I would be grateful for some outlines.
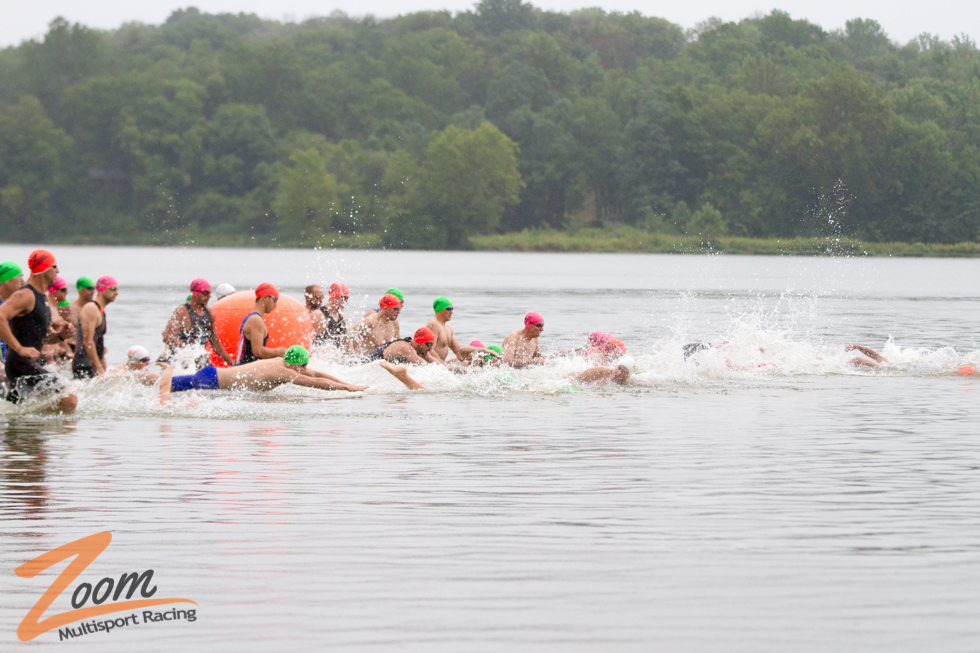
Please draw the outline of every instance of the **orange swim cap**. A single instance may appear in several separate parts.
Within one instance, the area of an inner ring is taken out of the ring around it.
[[[395,295],[389,293],[384,295],[379,302],[379,308],[383,309],[391,307],[401,307],[402,303]]]
[[[43,249],[36,249],[29,254],[28,261],[28,266],[33,274],[40,274],[55,266],[56,262],[54,255],[49,250]]]
[[[272,283],[261,283],[256,287],[255,292],[256,299],[268,296],[278,299],[279,297],[279,291]]]
[[[331,285],[329,289],[329,297],[332,298],[345,297],[349,297],[349,291],[346,285],[340,282],[336,282]]]
[[[423,344],[431,342],[434,342],[435,338],[434,333],[426,327],[421,327],[413,334],[413,343],[418,344]]]
[[[971,365],[967,364],[962,366],[957,370],[957,374],[963,376],[974,376],[978,374],[977,369]]]

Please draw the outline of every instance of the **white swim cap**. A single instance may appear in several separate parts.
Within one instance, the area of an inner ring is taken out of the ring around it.
[[[222,283],[215,288],[215,293],[218,300],[237,291],[231,284],[226,283]]]
[[[626,367],[629,371],[631,375],[637,372],[636,368],[636,364],[633,358],[629,356],[623,356],[617,361],[617,365],[621,365]]]
[[[146,348],[136,345],[129,349],[127,353],[128,361],[130,363],[142,361],[150,358],[150,355]]]

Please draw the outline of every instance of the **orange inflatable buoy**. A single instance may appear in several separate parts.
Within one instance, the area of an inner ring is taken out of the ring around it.
[[[313,330],[311,318],[304,304],[286,294],[280,294],[275,310],[264,317],[269,333],[267,346],[271,348],[292,346],[298,344],[310,349],[313,338]],[[246,316],[254,310],[255,294],[252,290],[236,292],[217,301],[212,307],[215,317],[215,330],[222,345],[233,360],[237,358],[241,324]],[[220,367],[227,367],[226,363],[212,350],[209,357],[214,365]]]
[[[957,371],[958,375],[965,376],[973,376],[978,374],[977,369],[971,365],[967,364],[960,367]]]

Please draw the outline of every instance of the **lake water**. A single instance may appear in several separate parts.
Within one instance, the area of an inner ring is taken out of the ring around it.
[[[544,352],[582,345],[589,330],[607,330],[625,341],[639,368],[627,387],[576,387],[563,375],[584,365],[564,358],[501,383],[491,371],[456,377],[435,368],[412,371],[430,389],[412,394],[374,366],[345,368],[321,356],[312,366],[373,387],[355,395],[290,388],[259,394],[196,393],[195,402],[162,409],[149,389],[75,383],[80,410],[67,419],[31,407],[0,407],[0,650],[18,650],[17,626],[65,564],[27,580],[13,569],[46,551],[100,531],[111,531],[112,543],[45,614],[67,611],[77,584],[153,568],[158,595],[197,601],[197,620],[142,623],[60,644],[73,650],[308,651],[324,650],[525,651],[976,651],[980,646],[980,378],[946,374],[964,364],[980,365],[980,260],[781,258],[714,256],[598,255],[52,247],[64,276],[114,274],[122,291],[108,311],[108,362],[118,363],[133,343],[161,351],[160,332],[194,276],[247,288],[268,280],[299,299],[306,284],[342,280],[352,288],[351,315],[362,315],[390,285],[404,290],[403,334],[425,324],[434,296],[446,294],[457,308],[452,322],[461,341],[499,342],[532,309],[545,315]],[[891,367],[855,369],[842,345],[857,342],[882,351]],[[683,359],[683,343],[724,340],[730,344]],[[24,261],[30,246],[1,246],[0,258]],[[40,651],[60,645],[55,629],[30,642]]]

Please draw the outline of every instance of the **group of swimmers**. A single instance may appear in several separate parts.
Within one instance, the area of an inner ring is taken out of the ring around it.
[[[16,404],[36,392],[56,396],[58,411],[74,411],[78,401],[50,365],[71,363],[72,374],[77,380],[127,375],[144,384],[159,386],[162,403],[169,401],[172,393],[195,389],[266,390],[288,383],[324,390],[360,391],[367,388],[309,368],[310,353],[304,346],[270,347],[266,316],[276,310],[280,293],[272,283],[261,283],[254,290],[254,306],[239,326],[239,339],[234,358],[224,347],[217,333],[210,282],[200,277],[191,281],[187,301],[173,311],[162,334],[165,350],[155,363],[164,370],[158,375],[146,369],[153,363],[147,348],[137,345],[128,350],[126,363],[108,370],[105,360],[106,308],[118,298],[119,288],[116,278],[106,275],[95,281],[82,275],[76,282],[78,297],[69,303],[67,281],[60,275],[54,255],[46,249],[36,249],[28,256],[29,277],[25,283],[21,266],[12,261],[0,262],[0,332],[6,398]],[[525,315],[523,327],[510,332],[499,346],[475,340],[461,346],[450,323],[454,313],[453,302],[443,295],[433,300],[433,317],[409,336],[402,338],[399,320],[405,297],[398,288],[388,288],[374,308],[352,324],[346,313],[349,297],[347,285],[333,283],[326,293],[317,284],[305,287],[305,307],[314,331],[313,346],[328,347],[357,362],[375,362],[411,390],[425,387],[409,375],[407,365],[433,365],[461,375],[476,367],[501,366],[520,368],[546,363],[538,341],[544,329],[544,317],[533,310]],[[609,334],[593,330],[583,348],[553,354],[559,356],[582,356],[591,364],[587,370],[566,374],[573,381],[592,384],[626,384],[636,369],[623,341]],[[207,354],[197,357],[195,374],[174,376],[170,361],[182,348],[208,346],[227,367],[213,367]],[[856,352],[851,364],[874,367],[889,364],[878,352],[860,345],[846,345],[847,350]],[[710,349],[725,349],[727,341],[715,343],[692,343],[682,348],[686,360]],[[230,284],[221,284],[213,291],[218,300],[237,292]],[[964,365],[959,374],[977,374],[974,367]]]
[[[118,298],[119,288],[116,278],[106,275],[95,281],[85,275],[76,281],[77,299],[68,302],[68,283],[59,273],[54,253],[39,248],[28,255],[29,278],[25,282],[22,268],[14,261],[0,262],[0,331],[6,399],[18,403],[34,393],[56,396],[58,411],[74,411],[78,401],[52,367],[69,362],[75,379],[93,379],[126,374],[143,384],[160,386],[161,402],[169,401],[171,393],[197,389],[267,390],[286,383],[325,390],[361,391],[367,388],[309,368],[310,352],[299,343],[288,347],[268,347],[269,333],[265,318],[276,309],[280,292],[272,283],[260,283],[254,290],[254,308],[240,324],[238,346],[234,357],[224,348],[216,330],[210,282],[202,278],[193,279],[186,302],[174,310],[162,334],[165,350],[155,363],[164,370],[158,375],[146,369],[154,363],[146,347],[131,346],[125,364],[109,369],[105,362],[106,308]],[[519,368],[545,363],[537,340],[544,330],[544,318],[537,312],[526,313],[523,328],[512,331],[499,346],[476,340],[461,346],[450,323],[455,308],[447,297],[435,298],[432,319],[407,337],[402,337],[399,319],[405,297],[397,287],[386,291],[375,308],[351,325],[346,310],[350,292],[346,285],[337,282],[325,293],[319,285],[308,286],[303,294],[314,332],[313,345],[330,347],[360,362],[378,361],[380,366],[411,390],[425,388],[408,374],[406,365],[435,365],[460,375],[472,368],[502,365]],[[621,340],[597,331],[590,334],[587,347],[562,354],[584,355],[594,366],[569,376],[583,383],[625,383],[636,368]],[[212,367],[206,355],[199,357],[195,374],[175,376],[169,360],[182,348],[206,345],[229,367]],[[237,291],[227,283],[213,290],[218,300]]]

